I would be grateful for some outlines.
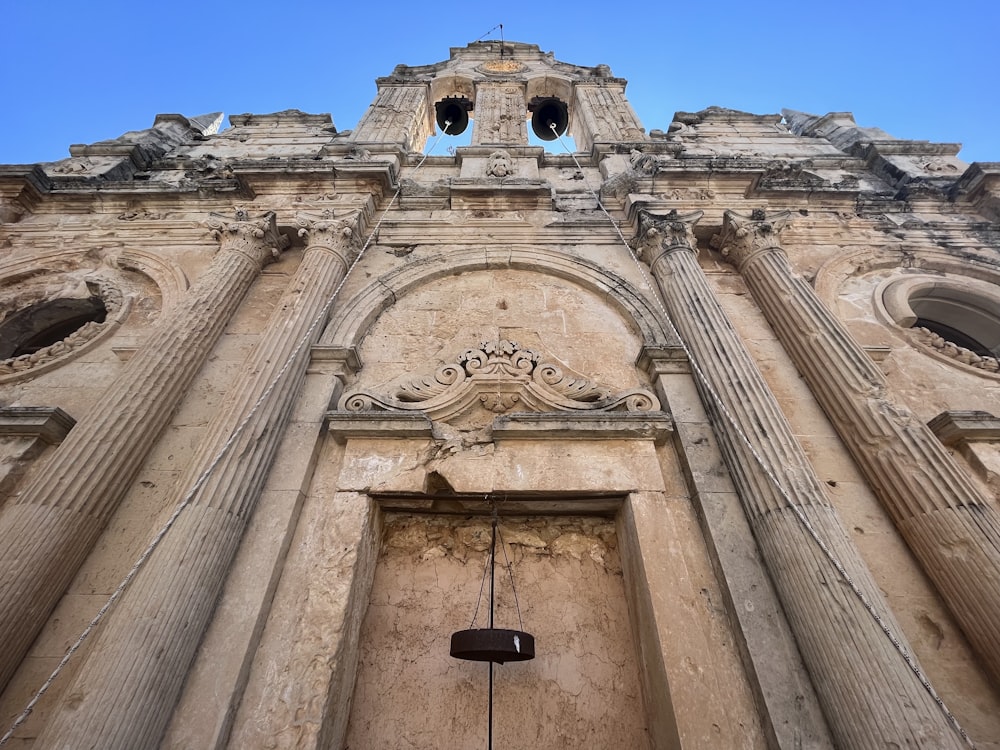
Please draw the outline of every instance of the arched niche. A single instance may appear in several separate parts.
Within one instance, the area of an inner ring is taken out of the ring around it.
[[[358,348],[364,368],[358,381],[367,387],[377,387],[426,369],[428,362],[447,361],[484,339],[509,339],[558,359],[575,371],[619,389],[645,384],[634,365],[642,346],[666,347],[674,344],[652,302],[624,279],[587,260],[546,248],[514,247],[501,249],[463,248],[410,263],[390,273],[335,306],[335,312],[321,338],[320,345]]]

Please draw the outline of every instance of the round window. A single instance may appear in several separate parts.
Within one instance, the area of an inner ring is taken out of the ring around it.
[[[920,342],[931,347],[941,354],[962,363],[996,373],[1000,367],[1000,289],[991,284],[976,280],[921,275],[892,280],[883,287],[882,300],[886,311],[897,325],[911,330]]]
[[[0,324],[0,360],[33,354],[66,338],[90,322],[103,323],[107,315],[107,309],[103,300],[98,295],[85,298],[63,298],[50,300],[31,305],[12,314]]]

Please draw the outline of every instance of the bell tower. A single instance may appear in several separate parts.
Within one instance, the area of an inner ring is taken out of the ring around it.
[[[537,45],[512,42],[483,41],[452,49],[448,61],[417,67],[398,65],[391,75],[377,80],[378,94],[351,137],[361,145],[397,143],[407,150],[422,150],[427,137],[448,125],[448,135],[458,135],[471,117],[473,128],[471,146],[528,146],[528,124],[539,138],[549,141],[567,133],[574,137],[579,151],[589,151],[597,143],[647,140],[642,125],[624,95],[626,80],[614,77],[606,64],[589,67],[558,62],[551,53],[542,53]]]

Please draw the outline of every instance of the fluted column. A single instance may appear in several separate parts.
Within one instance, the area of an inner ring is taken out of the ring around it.
[[[777,238],[788,214],[766,218],[761,211],[750,218],[728,211],[717,244],[741,272],[762,311],[929,578],[936,587],[996,683],[1000,685],[1000,516],[926,425],[908,411],[888,400],[884,376],[810,286],[792,271]]]
[[[6,684],[121,501],[145,457],[260,270],[287,241],[278,234],[272,212],[255,219],[238,210],[235,221],[215,217],[209,222],[222,245],[207,271],[195,283],[178,306],[168,312],[118,376],[53,454],[46,468],[0,516],[0,662],[0,686]]]
[[[882,597],[755,364],[719,304],[696,260],[692,227],[702,213],[657,217],[642,211],[637,248],[650,265],[670,314],[701,375],[696,379],[732,477],[838,746],[855,750],[892,747],[959,748],[965,744],[866,609],[808,533],[796,511],[804,516],[909,651]],[[761,468],[761,464],[779,480],[789,499],[783,497]],[[737,427],[720,413],[724,407]]]
[[[261,491],[305,373],[311,346],[322,331],[316,320],[344,276],[355,245],[352,221],[299,219],[309,243],[301,264],[270,318],[262,336],[206,434],[174,499],[179,504],[202,473],[211,473],[109,616],[58,713],[35,744],[39,748],[91,748],[128,750],[156,746],[169,719],[186,674],[211,615],[241,537]],[[236,433],[228,449],[223,448]]]

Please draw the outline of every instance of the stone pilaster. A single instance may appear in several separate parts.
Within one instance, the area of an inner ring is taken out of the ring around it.
[[[792,272],[777,237],[786,215],[765,218],[762,211],[748,218],[727,210],[723,230],[716,243],[742,273],[756,301],[922,567],[932,581],[994,679],[1000,685],[1000,516],[928,427],[907,410],[889,401],[884,376],[808,283]]]
[[[384,85],[380,84],[377,96],[352,133],[352,140],[360,142],[398,143],[406,150],[421,150],[430,132],[428,121],[427,98],[427,87],[423,85]]]
[[[624,95],[625,82],[620,79],[595,79],[577,83],[574,88],[576,101],[573,111],[572,131],[578,150],[589,151],[594,143],[641,141],[646,140],[643,128],[631,106]]]
[[[26,486],[15,504],[5,507],[0,517],[0,644],[0,685],[6,684],[117,507],[150,449],[260,270],[287,241],[278,234],[272,212],[256,219],[239,210],[234,221],[215,218],[210,223],[221,245],[207,272],[195,283],[178,306],[168,312],[87,415],[81,418],[52,456],[45,471]]]
[[[524,85],[514,82],[482,82],[477,84],[473,131],[471,145],[528,145],[526,124],[527,110]]]
[[[54,718],[38,740],[38,748],[121,748],[156,747],[163,733],[196,650],[213,611],[233,557],[262,488],[310,359],[310,347],[322,330],[317,320],[344,276],[355,247],[353,222],[304,218],[299,221],[308,244],[303,261],[268,322],[266,330],[210,426],[184,479],[179,483],[174,501],[180,504],[200,476],[208,476],[103,625],[86,663]]]
[[[853,749],[893,747],[960,748],[965,744],[858,598],[806,530],[801,518],[805,518],[908,650],[879,591],[837,515],[770,390],[712,292],[695,256],[692,227],[702,213],[656,217],[645,212],[640,215],[639,252],[649,263],[671,317],[701,375],[695,377],[735,485],[838,746]],[[788,496],[784,498],[764,472],[764,468],[778,479]]]

